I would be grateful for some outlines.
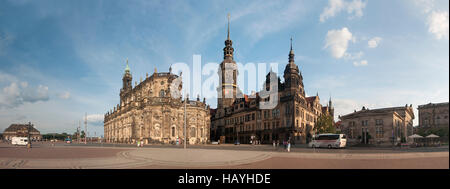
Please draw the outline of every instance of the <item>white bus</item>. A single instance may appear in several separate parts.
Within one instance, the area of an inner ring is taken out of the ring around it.
[[[28,138],[26,137],[13,137],[11,143],[12,144],[17,146],[18,145],[27,145],[28,143]]]
[[[345,148],[347,140],[346,139],[346,135],[344,134],[319,134],[318,136],[317,134],[309,144],[310,147],[315,148],[326,147],[331,149],[332,148]]]

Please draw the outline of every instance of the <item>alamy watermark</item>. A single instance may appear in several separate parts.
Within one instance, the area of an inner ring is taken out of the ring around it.
[[[180,76],[171,83],[170,90],[172,98],[180,98],[182,94],[193,94],[193,97],[197,96],[201,96],[205,98],[244,98],[244,94],[247,94],[248,98],[257,98],[257,92],[260,99],[259,109],[274,109],[278,103],[278,76],[274,73],[278,72],[278,62],[266,63],[248,63],[244,64],[237,62],[236,63],[229,61],[224,62],[221,67],[221,63],[207,63],[202,66],[201,61],[201,55],[193,55],[193,59],[192,70],[189,65],[181,62],[171,65],[171,72]],[[183,90],[179,87],[182,82]],[[270,72],[267,70],[270,66]],[[223,95],[222,91],[226,91]],[[241,90],[246,89],[246,91]]]

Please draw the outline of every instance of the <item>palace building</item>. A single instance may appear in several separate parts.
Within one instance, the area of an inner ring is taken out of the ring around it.
[[[303,82],[302,74],[294,60],[294,52],[292,48],[292,38],[291,41],[291,47],[287,64],[284,71],[284,82],[282,83],[276,73],[271,70],[267,75],[263,90],[250,95],[243,94],[237,85],[237,81],[238,72],[236,63],[233,56],[234,50],[230,37],[229,24],[228,22],[228,35],[225,41],[224,58],[219,67],[219,81],[217,105],[217,109],[211,109],[211,140],[219,140],[223,143],[233,143],[238,141],[241,143],[249,143],[252,141],[259,141],[262,143],[271,143],[276,140],[281,142],[289,140],[292,143],[306,143],[310,141],[314,133],[315,125],[319,116],[324,115],[334,116],[334,111],[331,100],[331,98],[326,106],[321,106],[319,95],[306,97]],[[262,108],[262,105],[271,100],[277,101],[274,107],[268,108]],[[268,92],[271,88],[275,89],[276,93]]]
[[[360,110],[346,115],[340,116],[341,124],[342,133],[347,134],[347,141],[348,145],[359,144],[386,145],[395,145],[407,141],[409,136],[413,135],[413,119],[415,118],[412,105],[406,105],[403,107],[394,107],[374,109],[369,109],[364,107]]]
[[[449,128],[449,104],[448,102],[445,102],[441,103],[432,103],[421,105],[418,106],[419,120],[419,127],[428,128]]]
[[[208,142],[210,134],[210,109],[206,104],[204,98],[201,102],[198,96],[196,100],[183,100],[179,92],[182,88],[181,77],[171,73],[171,68],[166,72],[159,73],[155,70],[152,76],[147,76],[143,82],[141,78],[139,85],[136,81],[134,87],[132,87],[132,77],[127,59],[127,63],[123,79],[123,86],[120,92],[120,103],[104,115],[104,134],[107,142],[130,143],[134,143],[138,141],[142,141],[146,144],[153,143],[176,143],[177,141],[181,144],[184,140],[184,133],[185,113],[186,115],[186,144],[196,144]]]

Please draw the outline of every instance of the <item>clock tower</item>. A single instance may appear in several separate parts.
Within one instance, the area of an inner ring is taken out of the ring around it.
[[[237,94],[237,76],[238,74],[236,62],[233,59],[233,55],[234,49],[232,46],[232,41],[230,38],[230,16],[228,13],[228,29],[227,38],[225,41],[225,46],[223,50],[224,52],[224,59],[221,63],[218,71],[219,77],[219,87],[217,88],[218,94],[218,109],[229,107],[233,104]]]

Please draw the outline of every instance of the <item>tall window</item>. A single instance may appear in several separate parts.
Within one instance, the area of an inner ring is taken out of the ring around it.
[[[172,127],[171,130],[171,136],[174,137],[175,137],[175,127]]]
[[[383,130],[383,127],[376,127],[376,138],[383,138],[383,132],[384,134]]]
[[[190,137],[196,137],[196,128],[195,127],[191,127],[190,132]]]
[[[159,94],[160,97],[165,97],[165,93],[164,90],[161,90]]]
[[[363,120],[362,122],[362,126],[367,126],[368,124],[368,120]]]
[[[383,120],[381,119],[376,119],[376,125],[383,125]]]

